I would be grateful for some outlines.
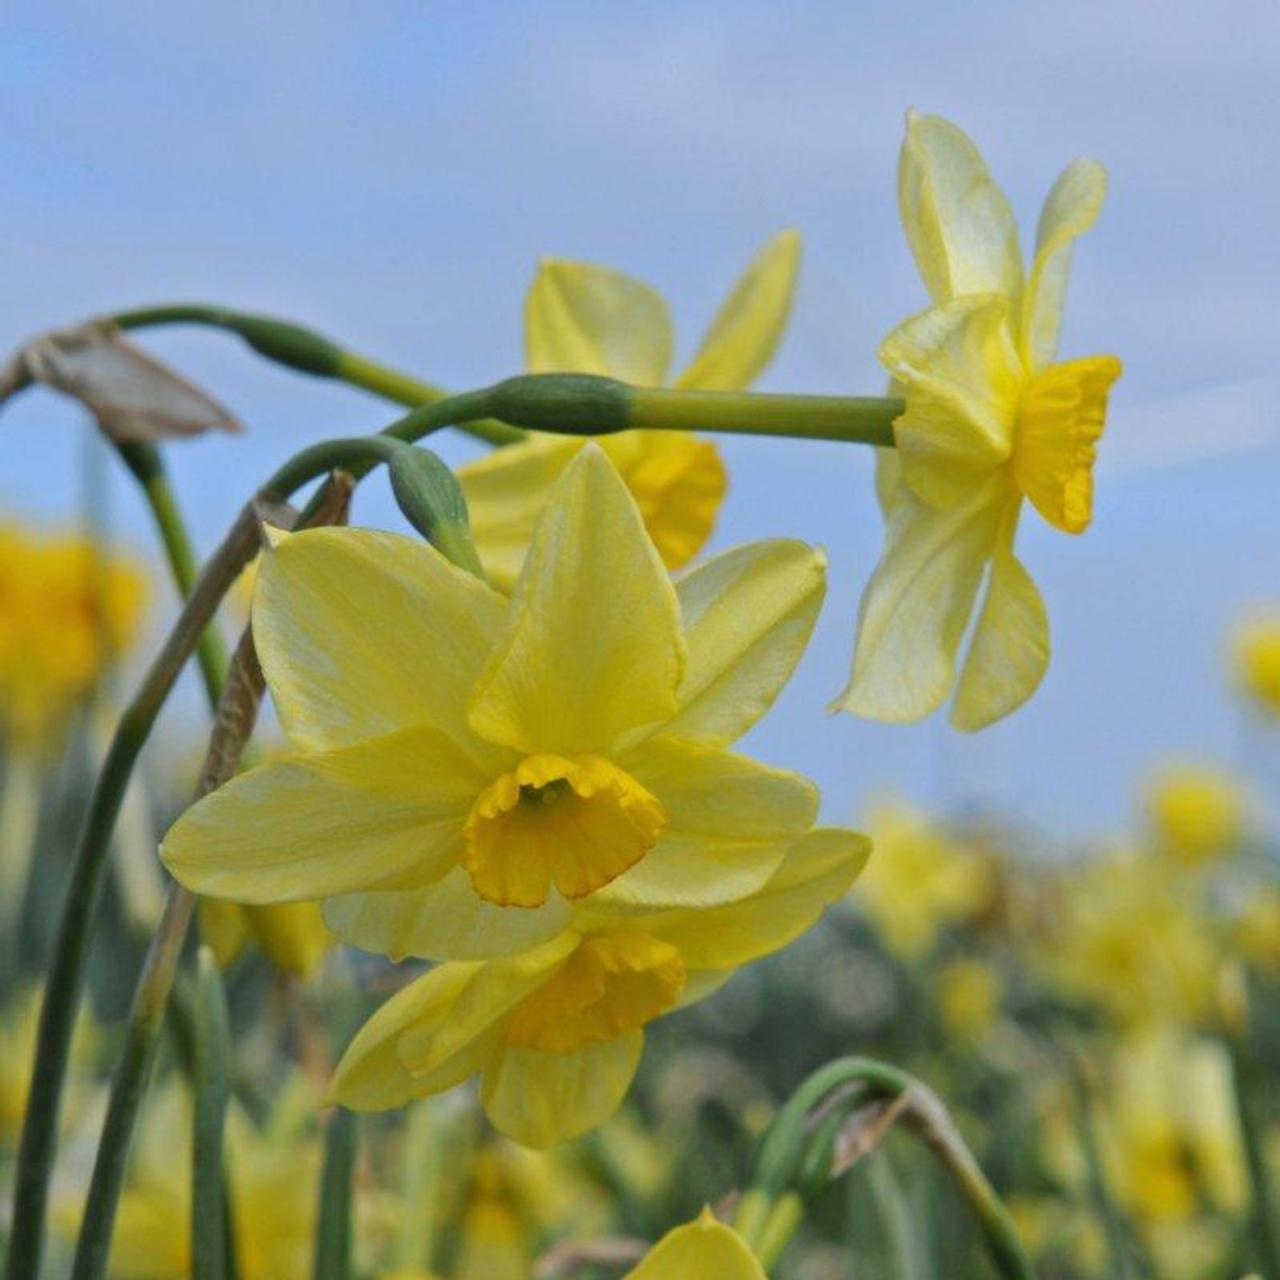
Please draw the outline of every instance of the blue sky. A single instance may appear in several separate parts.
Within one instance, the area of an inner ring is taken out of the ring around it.
[[[947,113],[977,137],[1029,231],[1056,171],[1079,153],[1101,158],[1113,174],[1110,204],[1077,256],[1063,352],[1117,351],[1127,362],[1103,450],[1096,525],[1071,540],[1028,519],[1021,546],[1050,606],[1056,658],[1035,703],[996,730],[966,740],[940,722],[889,729],[822,712],[845,676],[856,599],[880,547],[866,455],[852,447],[730,442],[733,487],[716,544],[785,532],[830,549],[832,592],[803,671],[751,748],[818,777],[832,817],[846,817],[869,788],[889,785],[930,803],[995,802],[1054,832],[1120,821],[1130,811],[1134,778],[1166,755],[1227,758],[1239,753],[1239,715],[1225,694],[1223,629],[1243,606],[1280,598],[1279,205],[1274,87],[1280,67],[1280,12],[1273,3],[878,3],[685,0],[681,3],[220,3],[216,5],[10,1],[0,48],[0,159],[3,163],[1,344],[102,309],[173,298],[201,298],[293,316],[440,382],[465,388],[519,368],[521,296],[540,253],[600,260],[647,278],[670,297],[685,352],[758,242],[785,225],[803,230],[808,253],[793,329],[764,386],[790,390],[876,392],[878,337],[924,301],[895,218],[894,165],[906,106]],[[378,428],[390,415],[378,401],[272,369],[216,335],[171,332],[147,340],[243,415],[251,434],[172,448],[177,484],[207,547],[256,477],[309,439]],[[74,408],[38,393],[9,407],[0,427],[23,450],[0,471],[0,506],[52,519],[75,513],[82,428]],[[124,537],[147,547],[149,530],[126,484],[116,481],[109,501]],[[361,520],[395,523],[383,485],[361,494]]]

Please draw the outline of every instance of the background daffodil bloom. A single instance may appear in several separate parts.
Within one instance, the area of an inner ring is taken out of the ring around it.
[[[763,1267],[740,1236],[730,1227],[718,1221],[707,1208],[695,1221],[674,1229],[654,1246],[636,1268],[629,1272],[623,1280],[759,1280],[767,1280]]]
[[[261,569],[254,607],[254,631],[264,671],[294,754],[242,775],[189,810],[167,835],[161,853],[176,877],[197,892],[252,904],[325,899],[326,921],[339,935],[369,950],[446,959],[473,959],[522,950],[555,936],[568,922],[573,901],[616,910],[724,903],[761,888],[817,814],[813,784],[725,749],[768,709],[803,652],[825,589],[825,561],[819,551],[795,542],[762,542],[724,553],[673,585],[616,470],[600,450],[589,446],[566,468],[536,529],[521,578],[510,600],[453,566],[423,541],[336,527],[282,538]]]
[[[57,749],[69,717],[90,693],[114,660],[118,660],[138,636],[145,602],[145,577],[138,564],[126,558],[109,554],[87,537],[74,534],[40,534],[12,523],[0,525],[0,727],[7,751],[41,755]]]
[[[667,303],[655,290],[631,276],[590,263],[556,259],[543,260],[528,292],[525,311],[526,364],[531,373],[577,372],[611,376],[636,385],[728,390],[746,389],[764,370],[776,351],[791,310],[801,251],[799,233],[787,230],[768,241],[730,292],[690,364],[671,380],[674,337]],[[668,568],[677,569],[693,559],[709,537],[728,482],[719,452],[713,444],[676,431],[628,431],[602,438],[600,443],[620,471]],[[459,475],[469,506],[473,536],[491,581],[507,590],[518,575],[539,512],[546,504],[555,479],[584,444],[581,439],[537,434],[461,468]]]
[[[1223,770],[1208,765],[1171,764],[1158,771],[1148,784],[1145,798],[1148,815],[1157,848],[1185,867],[1193,868],[1217,861],[1237,851],[1246,835],[1249,823],[1249,798],[1242,783]]]
[[[1272,715],[1280,713],[1280,614],[1274,613],[1253,616],[1239,625],[1232,639],[1236,679],[1241,690],[1263,712]]]
[[[706,996],[742,965],[782,947],[808,928],[853,881],[868,857],[869,842],[855,832],[819,828],[802,837],[765,887],[738,901],[697,910],[679,908],[618,918],[580,910],[571,929],[520,955],[481,962],[455,962],[435,968],[390,999],[356,1036],[339,1065],[332,1089],[333,1099],[355,1110],[382,1110],[449,1089],[479,1073],[481,1102],[494,1127],[526,1146],[543,1147],[574,1137],[602,1123],[619,1107],[639,1064],[647,1022]]]
[[[895,423],[896,450],[882,452],[876,483],[887,528],[883,556],[862,598],[852,675],[836,707],[881,720],[911,721],[935,711],[955,685],[952,724],[974,731],[1012,712],[1034,692],[1048,664],[1048,618],[1037,587],[1014,553],[1014,538],[1024,498],[1054,527],[1073,534],[1085,530],[1092,516],[1092,469],[1110,387],[1122,370],[1112,355],[1054,363],[1074,241],[1094,223],[1105,194],[1105,171],[1093,160],[1075,160],[1056,181],[1041,212],[1034,258],[1026,276],[1011,208],[969,137],[940,117],[910,114],[900,160],[899,197],[902,222],[933,305],[889,333],[879,353],[907,407]],[[985,578],[986,591],[957,683],[955,660]]]
[[[228,968],[250,941],[255,942],[275,967],[306,981],[314,976],[335,940],[325,923],[319,904],[314,902],[295,902],[252,906],[211,898],[201,898],[199,908],[201,937],[212,947],[218,966]]]

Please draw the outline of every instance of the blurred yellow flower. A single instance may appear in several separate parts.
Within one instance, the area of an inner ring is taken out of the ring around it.
[[[1185,866],[1196,867],[1229,855],[1236,850],[1246,832],[1247,798],[1244,787],[1234,778],[1221,769],[1202,765],[1169,765],[1155,774],[1146,788],[1146,805],[1157,848]]]
[[[476,1073],[481,1075],[480,1101],[495,1128],[527,1146],[545,1147],[598,1126],[618,1108],[638,1067],[647,1022],[710,995],[738,967],[786,945],[814,922],[829,903],[845,891],[867,859],[868,843],[856,833],[824,828],[802,836],[766,886],[740,901],[696,910],[678,908],[619,917],[578,910],[573,927],[540,946],[516,956],[475,963],[452,962],[435,968],[390,999],[359,1032],[339,1064],[332,1090],[335,1100],[355,1110],[380,1110],[452,1088]]]
[[[1243,957],[1261,971],[1274,978],[1280,978],[1280,889],[1273,884],[1254,885],[1241,905],[1232,925],[1233,942]]]
[[[1197,897],[1157,859],[1119,850],[1064,873],[1058,921],[1043,945],[1048,976],[1064,995],[1094,1006],[1122,1027],[1189,1024],[1208,1015],[1214,1007],[1221,959],[1213,922],[1203,913]]]
[[[987,960],[975,956],[956,958],[939,967],[936,977],[936,996],[944,1027],[950,1035],[963,1039],[977,1039],[996,1022],[1000,1014],[1004,985],[997,968]]]
[[[695,1221],[674,1229],[655,1245],[636,1268],[628,1273],[624,1280],[758,1280],[767,1280],[763,1267],[747,1245],[732,1228],[718,1221],[707,1207]]]
[[[898,801],[883,801],[870,808],[866,822],[876,851],[859,883],[857,897],[888,947],[910,962],[927,956],[943,928],[970,918],[987,903],[990,889],[989,867],[924,814]]]
[[[611,376],[642,386],[666,384],[675,344],[666,301],[642,281],[598,265],[550,258],[540,264],[526,300],[526,361],[529,372],[577,372]],[[669,568],[679,568],[694,557],[709,537],[726,488],[725,469],[715,445],[677,431],[628,431],[600,439],[634,497],[657,549]],[[744,390],[761,374],[774,355],[790,313],[801,250],[799,234],[787,230],[767,242],[727,298],[690,365],[674,379],[674,386],[710,390]],[[462,467],[458,473],[469,505],[473,535],[490,579],[505,591],[517,578],[538,514],[547,503],[554,481],[584,444],[581,438],[537,435]]]
[[[521,581],[510,600],[454,567],[423,541],[338,527],[283,536],[262,567],[254,608],[254,630],[266,677],[294,754],[242,775],[189,810],[166,835],[161,854],[178,879],[198,893],[254,904],[325,899],[325,919],[338,935],[368,950],[449,960],[511,954],[557,936],[577,901],[619,911],[729,902],[763,886],[817,815],[813,784],[725,749],[767,711],[803,652],[825,589],[824,557],[804,544],[774,540],[739,548],[713,559],[673,587],[626,489],[604,454],[589,446],[566,468],[538,525]]]
[[[1232,645],[1236,680],[1242,691],[1267,713],[1280,714],[1280,614],[1272,613],[1258,615],[1241,623],[1235,631]]]
[[[30,753],[54,750],[71,714],[138,636],[145,598],[145,574],[136,562],[105,552],[80,534],[43,534],[12,523],[0,523],[0,731],[10,751]]]
[[[236,1274],[241,1280],[311,1280],[321,1152],[317,1136],[296,1126],[283,1103],[264,1129],[256,1129],[235,1106],[228,1112],[225,1139]],[[126,1185],[120,1200],[110,1252],[109,1273],[116,1280],[187,1280],[191,1273],[191,1101],[189,1092],[172,1080],[154,1093],[143,1113],[132,1145]],[[81,1210],[65,1202],[54,1217],[66,1235],[76,1234]]]
[[[886,523],[886,548],[862,599],[852,675],[836,706],[875,719],[910,722],[936,710],[956,685],[952,724],[974,731],[1012,712],[1036,690],[1049,659],[1048,619],[1039,592],[1013,549],[1024,498],[1055,528],[1078,534],[1091,522],[1095,447],[1103,429],[1109,390],[1122,368],[1112,355],[1054,363],[1074,241],[1094,223],[1104,198],[1106,174],[1095,160],[1077,160],[1057,179],[1040,216],[1035,257],[1025,278],[1017,229],[1008,203],[974,144],[960,129],[940,117],[909,114],[899,169],[899,205],[904,227],[933,305],[889,333],[879,353],[907,407],[894,424],[896,450],[881,450],[877,484]],[[956,659],[985,577],[986,592],[957,684]]]
[[[199,899],[200,937],[211,946],[219,967],[226,969],[252,939],[276,967],[305,981],[313,977],[335,940],[324,921],[320,906],[317,902],[293,902],[253,906],[208,897]]]

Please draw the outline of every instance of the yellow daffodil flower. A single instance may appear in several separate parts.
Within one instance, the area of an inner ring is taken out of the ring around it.
[[[1025,277],[1016,226],[1009,205],[970,138],[944,119],[911,113],[899,164],[899,203],[905,231],[933,305],[889,333],[879,353],[907,407],[894,426],[896,449],[880,455],[877,487],[886,524],[885,551],[862,599],[852,676],[836,706],[875,719],[911,722],[937,709],[956,685],[952,724],[975,731],[1013,711],[1034,692],[1048,664],[1048,619],[1038,590],[1014,552],[1014,537],[1024,498],[1055,528],[1078,534],[1091,522],[1094,452],[1104,424],[1109,389],[1122,370],[1117,358],[1104,356],[1054,363],[1074,241],[1094,223],[1105,194],[1105,171],[1093,160],[1074,161],[1054,184],[1041,214],[1034,260]],[[955,662],[985,577],[987,590],[957,683]]]
[[[107,668],[127,650],[139,632],[145,595],[145,579],[139,567],[128,559],[104,552],[84,536],[68,534],[44,535],[10,523],[0,524],[0,730],[10,751],[38,754],[54,750],[74,708],[91,692]]]
[[[306,981],[314,977],[335,939],[324,921],[320,905],[315,902],[294,902],[254,906],[203,897],[198,904],[201,938],[210,945],[219,966],[225,969],[235,960],[250,941],[255,942],[275,967]]]
[[[767,1280],[763,1267],[742,1238],[730,1227],[718,1221],[707,1208],[695,1221],[673,1229],[654,1246],[636,1268],[628,1273],[624,1280],[757,1280]]]
[[[1075,869],[1064,878],[1059,921],[1044,945],[1047,974],[1064,995],[1093,1005],[1122,1027],[1190,1024],[1207,1015],[1214,1007],[1221,958],[1213,926],[1186,885],[1172,879],[1162,861],[1121,850]]]
[[[497,1129],[527,1146],[544,1147],[575,1136],[605,1121],[621,1103],[636,1070],[644,1043],[644,1026],[662,1014],[705,997],[741,965],[784,946],[813,923],[829,903],[846,890],[867,858],[869,842],[853,832],[822,828],[802,836],[766,886],[737,902],[695,910],[680,908],[621,916],[578,911],[573,927],[523,954],[484,962],[455,962],[432,969],[389,1000],[356,1036],[339,1065],[332,1090],[335,1100],[358,1111],[385,1109],[456,1086],[474,1074],[481,1075],[481,1104]]]
[[[897,801],[884,801],[870,808],[867,824],[877,853],[858,885],[857,902],[866,911],[888,948],[910,962],[927,957],[943,928],[972,917],[990,897],[989,867],[923,814]]]
[[[1264,711],[1272,715],[1280,713],[1280,614],[1273,613],[1258,615],[1246,620],[1236,630],[1232,643],[1236,680],[1242,692]]]
[[[253,624],[264,671],[294,754],[246,773],[191,808],[168,833],[161,854],[177,878],[197,892],[253,904],[324,899],[326,921],[339,935],[365,949],[437,959],[477,959],[516,952],[553,938],[568,924],[574,902],[621,911],[726,903],[762,887],[815,818],[818,797],[810,782],[725,750],[769,708],[804,649],[826,585],[822,553],[795,542],[760,542],[718,556],[673,586],[619,475],[599,448],[586,447],[565,470],[537,527],[521,579],[510,599],[456,568],[425,543],[394,535],[334,527],[282,537],[260,572]]]
[[[1242,784],[1222,770],[1213,767],[1187,764],[1166,766],[1151,779],[1146,792],[1146,805],[1157,847],[1181,865],[1193,868],[1228,856],[1238,848],[1246,833],[1248,798]]]
[[[666,385],[675,345],[668,308],[662,297],[642,281],[598,265],[550,258],[541,262],[528,294],[525,312],[526,363],[530,373],[576,372],[610,376],[641,386]],[[623,477],[668,568],[677,569],[693,559],[709,537],[726,488],[726,472],[715,444],[675,431],[629,431],[602,438],[601,444]],[[770,240],[735,285],[690,364],[672,380],[674,386],[706,390],[746,389],[765,369],[777,349],[790,312],[801,251],[800,236],[789,230]],[[516,580],[538,514],[546,504],[554,481],[584,444],[581,439],[536,434],[460,469],[459,476],[469,505],[473,535],[491,581],[505,590]]]

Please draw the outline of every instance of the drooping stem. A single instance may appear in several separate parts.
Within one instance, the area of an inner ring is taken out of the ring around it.
[[[818,1070],[796,1090],[774,1119],[759,1148],[752,1184],[742,1199],[735,1224],[750,1246],[759,1247],[778,1231],[771,1223],[776,1205],[781,1204],[802,1175],[811,1137],[808,1121],[811,1112],[833,1094],[846,1089],[860,1102],[876,1098],[901,1099],[901,1119],[924,1141],[960,1192],[976,1218],[996,1269],[1005,1280],[1035,1280],[1034,1271],[1009,1213],[954,1126],[941,1100],[912,1076],[888,1064],[857,1057],[838,1060]]]
[[[180,303],[126,310],[109,317],[119,328],[131,330],[173,324],[195,324],[216,328],[238,336],[254,350],[279,364],[310,375],[338,380],[409,408],[430,404],[448,397],[446,390],[345,348],[314,330],[283,320],[200,303]],[[498,446],[522,439],[522,431],[483,417],[453,424],[477,438]]]

